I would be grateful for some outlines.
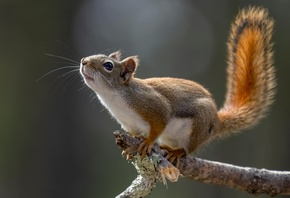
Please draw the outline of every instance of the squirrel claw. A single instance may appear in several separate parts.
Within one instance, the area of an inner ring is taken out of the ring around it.
[[[139,146],[137,150],[141,155],[142,160],[148,152],[149,155],[149,152],[150,154],[153,146],[153,144],[150,140],[146,139],[139,145]]]
[[[127,152],[126,148],[125,150],[123,150],[121,154],[122,156],[126,156],[126,160],[130,160],[133,159],[133,155],[131,153]]]
[[[182,148],[174,149],[169,147],[165,145],[159,147],[162,149],[166,149],[168,152],[168,153],[165,157],[167,160],[177,168],[179,168],[179,162],[180,158],[186,155],[186,151]]]
[[[171,153],[168,153],[165,158],[172,164],[176,167],[178,168],[179,166],[179,161],[180,157],[175,155]]]

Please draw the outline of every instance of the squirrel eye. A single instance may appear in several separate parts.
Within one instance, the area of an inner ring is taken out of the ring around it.
[[[106,70],[111,71],[112,71],[113,67],[113,63],[108,61],[104,63],[103,66]]]

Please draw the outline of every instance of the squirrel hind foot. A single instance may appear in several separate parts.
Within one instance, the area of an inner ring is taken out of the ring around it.
[[[179,162],[180,158],[186,156],[187,153],[184,148],[177,148],[177,149],[169,147],[170,146],[165,145],[161,145],[160,148],[163,149],[167,150],[168,152],[165,157],[167,160],[177,168],[179,168]]]

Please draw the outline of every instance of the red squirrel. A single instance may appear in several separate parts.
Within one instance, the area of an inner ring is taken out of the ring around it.
[[[124,130],[133,135],[143,135],[145,138],[138,149],[143,157],[151,151],[153,145],[156,141],[164,148],[168,150],[167,158],[172,162],[178,162],[180,157],[194,152],[204,144],[213,139],[231,134],[254,125],[263,117],[273,101],[275,90],[275,70],[273,64],[273,55],[271,39],[274,21],[268,15],[268,10],[261,8],[251,7],[240,11],[232,25],[228,43],[227,93],[223,107],[219,111],[210,93],[202,85],[190,80],[174,78],[155,78],[139,79],[134,76],[139,60],[137,56],[132,56],[122,59],[120,51],[114,52],[108,56],[101,54],[89,56],[81,59],[80,72],[85,82],[97,95],[101,102],[121,125]]]

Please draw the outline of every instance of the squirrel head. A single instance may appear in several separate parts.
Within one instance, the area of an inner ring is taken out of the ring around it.
[[[139,63],[139,60],[137,56],[131,56],[121,60],[121,52],[117,51],[107,56],[103,54],[94,55],[86,57],[81,59],[80,68],[80,72],[82,75],[86,84],[97,93],[102,90],[104,90],[104,87],[111,89],[115,89],[117,87],[123,86],[127,86],[134,75],[136,70]]]

